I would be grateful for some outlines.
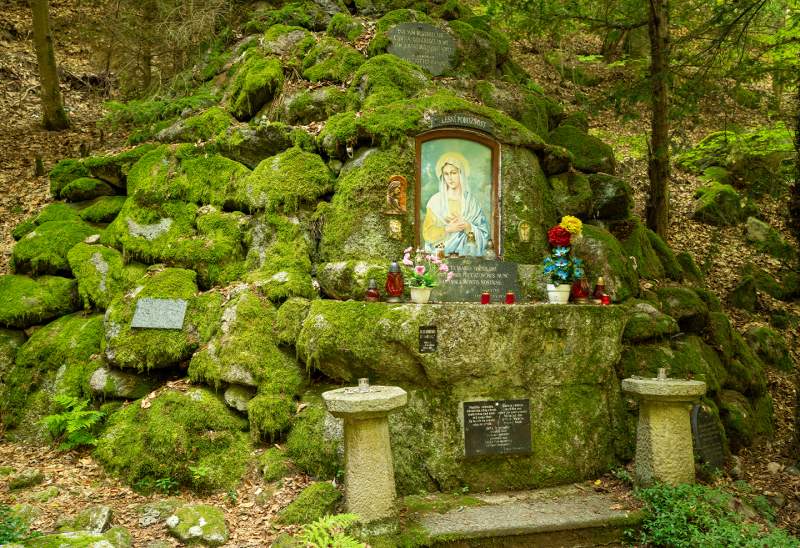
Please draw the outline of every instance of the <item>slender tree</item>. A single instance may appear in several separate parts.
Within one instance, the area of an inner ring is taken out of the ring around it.
[[[63,105],[63,101],[60,90],[52,36],[49,23],[49,7],[48,0],[30,0],[32,13],[34,37],[34,46],[38,61],[41,89],[41,97],[43,113],[43,126],[49,130],[63,130],[69,127],[70,123]]]
[[[668,119],[669,101],[668,83],[669,71],[669,39],[668,16],[668,0],[649,0],[649,32],[651,48],[651,62],[650,66],[652,94],[651,138],[648,165],[648,172],[650,183],[648,202],[646,208],[646,218],[647,226],[663,238],[667,239],[669,224],[669,192],[668,183],[670,171],[669,154],[669,123]]]

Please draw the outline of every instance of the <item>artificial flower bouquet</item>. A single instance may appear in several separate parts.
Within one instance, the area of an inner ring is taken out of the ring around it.
[[[550,255],[543,260],[543,272],[552,285],[570,284],[582,278],[585,274],[582,260],[572,255],[570,251],[573,240],[581,237],[582,223],[578,218],[571,216],[564,216],[559,224],[548,230],[548,241],[553,248]]]
[[[445,281],[450,281],[454,275],[450,270],[446,263],[435,255],[426,253],[422,250],[417,250],[412,261],[411,253],[414,251],[412,247],[408,247],[404,251],[402,262],[405,266],[406,282],[409,287],[436,287],[440,280],[440,276],[445,276]]]

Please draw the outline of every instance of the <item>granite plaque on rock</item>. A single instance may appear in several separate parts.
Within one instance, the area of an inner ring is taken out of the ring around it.
[[[691,414],[691,423],[695,453],[703,463],[719,468],[723,467],[725,460],[725,453],[724,444],[718,421],[713,414],[709,412],[700,403],[693,406]]]
[[[417,65],[429,71],[434,76],[440,75],[452,67],[452,60],[455,54],[456,48],[454,39],[446,32],[432,25],[424,23],[403,23],[392,27],[387,33],[391,42],[387,50],[390,53]]]
[[[432,128],[443,127],[462,127],[476,129],[489,133],[493,133],[493,124],[489,121],[472,113],[464,112],[450,112],[439,114],[433,114],[430,119],[430,125]]]
[[[457,259],[449,259],[445,260],[454,276],[449,282],[440,283],[433,292],[433,296],[436,301],[447,302],[480,302],[481,294],[485,291],[490,292],[492,303],[503,303],[506,293],[510,291],[519,297],[518,267],[517,263],[466,257]]]
[[[437,333],[437,327],[434,325],[430,326],[419,326],[419,353],[432,353],[436,351],[438,346]]]
[[[170,329],[180,330],[182,328],[187,307],[187,301],[180,299],[141,298],[137,301],[134,315],[130,327],[139,328]]]
[[[528,399],[515,400],[479,401],[463,402],[465,456],[469,457],[499,454],[528,454],[532,451],[531,440],[530,403]]]

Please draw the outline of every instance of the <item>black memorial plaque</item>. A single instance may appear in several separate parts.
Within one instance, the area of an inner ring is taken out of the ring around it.
[[[458,112],[448,112],[450,113],[432,114],[430,121],[431,128],[444,127],[462,127],[476,129],[489,133],[493,133],[493,124],[489,121],[483,118],[467,112],[462,113]]]
[[[130,327],[139,328],[172,329],[178,330],[182,329],[187,305],[187,301],[180,299],[171,299],[141,298],[136,303],[136,308]]]
[[[419,353],[431,353],[436,352],[438,346],[437,335],[437,326],[419,326]]]
[[[452,60],[455,54],[455,41],[448,33],[432,25],[424,23],[402,23],[391,28],[387,33],[391,42],[387,49],[388,52],[410,62],[418,65],[427,70],[436,77],[452,67]]]
[[[499,454],[528,454],[532,451],[531,440],[530,401],[526,399],[520,400],[508,400],[463,402],[464,424],[465,456],[469,457]]]
[[[702,462],[718,468],[723,467],[725,460],[725,453],[722,435],[719,424],[713,414],[707,411],[705,407],[699,404],[693,406],[691,414],[691,424],[693,436],[695,454],[699,457]]]
[[[503,303],[507,292],[511,290],[518,298],[520,294],[517,263],[466,257],[457,259],[445,259],[453,275],[452,281],[439,284],[433,294],[436,301],[447,302],[480,302],[481,293],[489,290],[492,303]]]

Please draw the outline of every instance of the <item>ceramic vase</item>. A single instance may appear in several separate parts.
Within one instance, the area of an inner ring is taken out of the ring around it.
[[[548,299],[549,303],[558,304],[564,304],[568,303],[570,294],[571,286],[570,284],[558,284],[560,285],[547,284],[546,289],[547,289]]]
[[[411,300],[415,303],[419,304],[423,304],[428,302],[430,298],[432,288],[428,287],[411,287],[409,288]]]

